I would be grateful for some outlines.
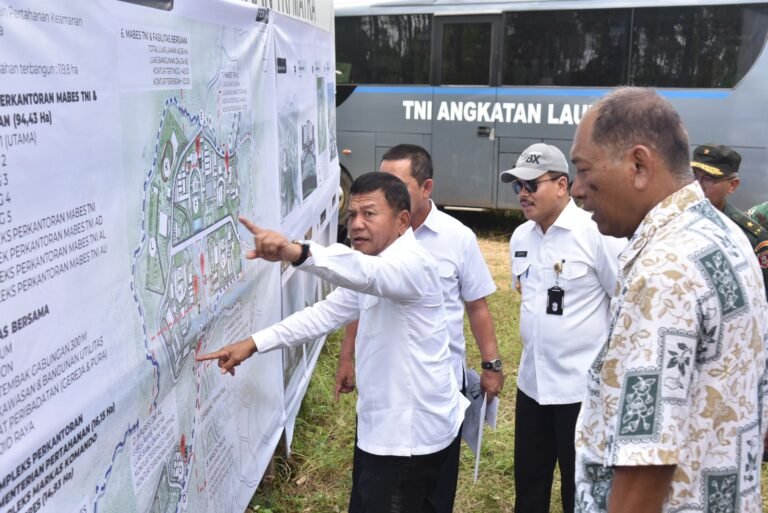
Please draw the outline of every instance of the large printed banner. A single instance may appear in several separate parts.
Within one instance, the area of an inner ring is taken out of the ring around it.
[[[330,285],[279,264],[247,261],[243,255],[254,243],[237,221],[240,214],[295,238],[332,242],[336,235],[338,166],[335,143],[333,46],[331,32],[251,4],[220,0],[183,0],[167,11],[116,0],[0,0],[0,512],[236,512],[245,509],[285,428],[290,432],[322,341],[295,350],[258,355],[237,369],[236,377],[222,376],[215,364],[197,364],[193,357],[244,337],[326,296]]]

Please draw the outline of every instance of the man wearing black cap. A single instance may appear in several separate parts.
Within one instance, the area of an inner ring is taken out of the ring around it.
[[[710,144],[699,145],[694,151],[691,167],[706,196],[714,206],[740,227],[749,240],[759,261],[762,270],[767,299],[768,297],[768,234],[764,228],[747,215],[734,207],[727,202],[727,197],[737,189],[740,183],[738,172],[741,160],[741,156],[736,151],[725,145]]]
[[[615,291],[618,255],[627,241],[601,235],[587,212],[578,207],[568,194],[569,167],[564,155],[556,146],[536,142],[522,152],[514,168],[501,173],[500,180],[513,186],[527,221],[515,230],[509,242],[513,284],[521,294],[520,332],[523,348],[517,382],[515,425],[514,469],[516,494],[514,509],[516,513],[549,513],[554,468],[557,463],[560,471],[562,508],[564,513],[573,513],[575,506],[574,464],[575,458],[574,435],[576,421],[585,392],[588,368],[597,355],[608,330],[610,297]]]

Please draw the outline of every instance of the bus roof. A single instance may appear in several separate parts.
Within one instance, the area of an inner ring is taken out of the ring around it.
[[[498,13],[505,11],[555,10],[578,9],[633,8],[672,6],[737,5],[764,3],[757,0],[738,1],[728,0],[669,0],[650,2],[643,0],[628,1],[628,0],[511,0],[504,1],[472,0],[378,0],[363,2],[356,0],[335,0],[335,16],[344,16],[431,13],[437,15]]]

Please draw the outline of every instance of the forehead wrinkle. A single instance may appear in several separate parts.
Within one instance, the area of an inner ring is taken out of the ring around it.
[[[365,200],[357,201],[357,203],[354,198],[350,200],[350,211],[354,205],[357,209],[368,208],[374,208],[378,206],[378,202],[371,200]]]

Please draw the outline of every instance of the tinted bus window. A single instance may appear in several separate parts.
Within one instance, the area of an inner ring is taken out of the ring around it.
[[[441,74],[441,83],[455,85],[490,85],[490,69],[492,30],[491,23],[471,23],[446,23],[443,28]]]
[[[344,74],[339,77],[338,83],[383,84],[429,84],[429,77],[431,42],[431,15],[415,15],[340,17],[335,19],[336,49],[337,68]]]
[[[668,87],[731,88],[745,75],[759,54],[766,36],[768,10],[765,4],[746,6],[725,6],[658,8],[641,8],[635,10],[633,35],[631,80],[634,85]]]
[[[503,84],[508,85],[614,86],[626,83],[631,10],[627,9],[602,10],[510,12],[505,14]]]

